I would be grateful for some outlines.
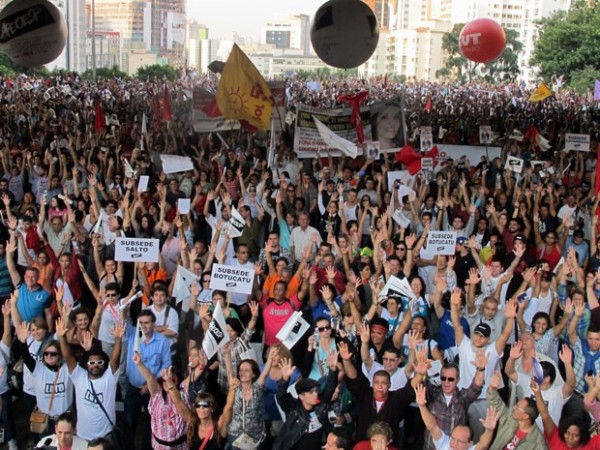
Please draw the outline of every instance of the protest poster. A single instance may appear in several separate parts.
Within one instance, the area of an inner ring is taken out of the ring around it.
[[[246,294],[251,295],[254,281],[255,270],[238,266],[231,266],[219,264],[213,264],[211,276],[210,288],[227,292]]]
[[[455,248],[456,244],[457,233],[453,231],[429,231],[427,238],[427,249],[430,254],[439,255],[453,255],[457,252]]]
[[[313,116],[313,120],[317,127],[319,134],[328,147],[337,149],[342,151],[343,154],[353,159],[357,158],[358,152],[357,145],[339,136],[332,131],[317,118]]]
[[[231,238],[235,238],[241,236],[243,230],[245,225],[245,222],[238,210],[233,206],[231,206],[231,216],[229,222],[229,234]]]
[[[524,161],[523,159],[515,157],[509,155],[505,164],[505,169],[511,170],[513,172],[519,174],[521,174],[523,169]]]
[[[590,134],[583,134],[565,133],[565,151],[577,151],[590,152]]]
[[[226,331],[226,323],[224,314],[220,302],[217,303],[212,315],[212,319],[206,332],[202,343],[202,347],[208,359],[211,359],[218,351],[221,348],[229,341],[229,337]]]
[[[159,239],[116,237],[115,240],[115,261],[134,262],[159,262]]]
[[[183,214],[184,215],[189,213],[190,212],[191,204],[191,199],[189,198],[179,198],[177,202],[177,209],[179,214]]]
[[[374,103],[370,106],[370,119],[372,140],[380,142],[380,149],[384,152],[395,152],[404,147],[407,141],[406,134],[406,128],[404,114],[404,101],[402,95],[385,101]]]
[[[139,179],[137,188],[137,192],[139,193],[143,193],[147,191],[149,182],[149,176],[147,175],[141,175]]]
[[[424,153],[430,150],[433,146],[433,134],[431,126],[420,126],[420,151]]]
[[[216,103],[216,95],[200,87],[194,87],[192,95],[192,107],[193,127],[195,131],[200,133],[204,132],[219,131],[237,130],[241,127],[238,120],[230,120],[223,118],[220,114],[216,117],[212,117],[211,113],[211,109]]]
[[[433,172],[434,168],[434,165],[433,158],[427,157],[421,159],[421,165],[422,171],[427,172]]]
[[[325,124],[327,128],[340,137],[358,146],[358,138],[354,127],[351,122],[351,108],[324,110],[300,104],[298,103],[296,115],[296,124],[294,136],[294,149],[299,159],[315,158],[318,152],[323,153],[328,153],[335,157],[342,156],[343,152],[335,147],[328,145],[321,136],[313,117]],[[363,132],[366,139],[371,139],[370,113],[368,107],[361,107],[360,115],[363,127]],[[358,148],[358,154],[362,154],[362,148]]]
[[[392,215],[392,219],[402,228],[408,228],[410,224],[410,219],[407,218],[403,213],[401,209],[396,209]]]
[[[483,125],[479,127],[479,138],[480,144],[488,145],[492,143],[493,140],[491,126]]]
[[[178,304],[191,295],[190,286],[194,283],[198,283],[200,277],[194,273],[182,266],[178,264],[173,287],[172,296],[176,299],[176,303]],[[182,306],[182,310],[186,313],[189,309],[189,302],[185,302]]]
[[[296,310],[290,317],[277,334],[276,337],[287,349],[291,350],[294,346],[303,336],[309,329],[310,327],[309,323],[302,317],[302,313]]]
[[[407,278],[401,279],[397,277],[392,275],[388,280],[385,285],[382,289],[380,293],[381,296],[391,296],[393,292],[399,294],[410,299],[417,299],[410,285]]]
[[[365,141],[364,145],[365,147],[366,158],[372,160],[376,161],[380,159],[380,145],[378,141]]]
[[[160,157],[162,164],[164,173],[169,174],[183,172],[190,170],[194,170],[194,166],[191,158],[183,156],[169,155],[164,155],[163,153]]]

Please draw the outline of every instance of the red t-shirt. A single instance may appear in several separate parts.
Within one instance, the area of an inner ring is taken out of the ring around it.
[[[546,435],[549,444],[549,448],[553,450],[568,450],[566,443],[560,439],[559,434],[558,427],[555,426],[553,431],[550,436]],[[594,450],[600,448],[600,434],[591,438],[586,445],[576,447],[577,450]]]
[[[507,443],[503,450],[515,450],[521,441],[525,439],[528,433],[517,428],[516,432],[512,439]]]
[[[277,344],[279,342],[276,336],[277,334],[293,313],[301,308],[302,304],[299,300],[297,294],[279,305],[274,301],[269,299],[268,296],[264,296],[260,304],[263,312],[264,328],[264,341],[265,345],[270,346]]]

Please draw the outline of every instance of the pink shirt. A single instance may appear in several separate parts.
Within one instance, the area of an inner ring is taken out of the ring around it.
[[[264,330],[265,331],[264,340],[265,345],[270,346],[277,344],[279,342],[276,336],[277,334],[293,313],[301,308],[301,303],[296,294],[288,300],[284,301],[280,306],[275,301],[264,296],[260,304],[263,310]]]

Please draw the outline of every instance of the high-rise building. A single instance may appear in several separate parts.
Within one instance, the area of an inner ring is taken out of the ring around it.
[[[184,64],[186,59],[185,44],[185,35],[186,17],[185,0],[149,0],[145,1],[95,0],[96,30],[107,31],[119,31],[122,40],[124,50],[122,54],[121,64],[124,68],[129,66],[126,60],[131,49],[135,49],[137,56],[142,48],[148,52],[155,53],[157,57],[167,59],[171,65],[177,65]],[[88,14],[88,28],[91,29],[91,14]],[[91,9],[91,0],[87,0],[89,9]]]
[[[289,15],[278,16],[264,25],[261,35],[261,44],[271,44],[278,49],[287,49],[300,50],[306,55],[313,53],[310,38],[310,16],[302,14],[293,14]]]
[[[212,44],[209,38],[209,29],[204,25],[199,24],[196,22],[192,22],[188,24],[188,45],[187,66],[195,68],[200,73],[206,72],[208,65],[212,62],[211,58],[212,54],[211,50]]]

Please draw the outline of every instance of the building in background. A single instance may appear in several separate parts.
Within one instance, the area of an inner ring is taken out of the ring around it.
[[[275,48],[283,50],[299,50],[305,55],[313,54],[310,38],[310,16],[302,14],[291,14],[289,15],[281,15],[266,23],[262,28],[261,39],[261,44],[271,44]]]
[[[93,66],[92,61],[92,46],[95,42],[96,68],[104,68],[111,69],[115,66],[119,67],[122,59],[122,42],[120,32],[116,31],[100,31],[96,30],[95,35],[95,39],[92,39],[92,31],[88,30],[86,40],[86,55],[85,70],[92,70]]]
[[[69,71],[84,72],[86,63],[86,0],[51,0],[59,9],[63,15],[67,23],[68,34],[66,44],[64,49],[60,56],[54,61],[46,65],[51,70],[55,68]]]

